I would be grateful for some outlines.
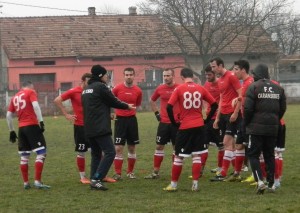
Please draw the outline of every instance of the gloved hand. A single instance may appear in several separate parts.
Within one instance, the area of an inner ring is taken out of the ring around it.
[[[155,114],[156,118],[160,123],[161,120],[160,113],[157,111],[153,114]]]
[[[40,127],[42,134],[45,130],[45,126],[43,121],[41,121],[40,123]]]
[[[10,135],[9,140],[10,142],[15,143],[17,138],[18,138],[15,132],[16,131],[10,131]]]

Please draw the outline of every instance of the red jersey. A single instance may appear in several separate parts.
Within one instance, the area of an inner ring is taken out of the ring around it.
[[[238,79],[234,74],[233,72],[227,70],[224,75],[219,78],[218,83],[219,88],[221,97],[221,102],[219,103],[221,108],[220,109],[220,113],[225,114],[229,114],[234,112],[234,108],[232,106],[232,100],[237,97],[238,97],[238,93],[235,91],[241,88],[241,85]]]
[[[137,107],[141,105],[142,99],[142,91],[139,87],[135,85],[131,87],[127,87],[124,83],[122,83],[113,88],[113,90],[112,91],[115,96],[122,101],[127,103],[128,104],[132,104]],[[136,114],[136,112],[135,110],[131,110],[115,109],[115,114],[118,116],[132,116]]]
[[[21,89],[15,96],[11,98],[8,110],[9,111],[17,114],[19,123],[19,127],[22,127],[32,125],[38,125],[38,120],[33,108],[32,102],[37,101],[37,95],[35,91],[36,90],[28,89]]]
[[[175,90],[167,103],[174,106],[177,102],[179,104],[180,114],[179,112],[180,118],[180,125],[179,129],[186,129],[203,126],[204,122],[202,112],[202,108],[203,100],[207,102],[211,105],[216,101],[207,90],[203,87],[193,82],[188,82],[178,86]]]
[[[243,81],[242,90],[242,101],[241,110],[243,116],[244,113],[244,106],[246,95],[247,90],[251,83],[252,84],[254,82],[254,78],[250,76],[247,77],[249,78],[247,78]]]
[[[62,94],[61,93],[61,97],[63,101],[70,99],[73,109],[74,113],[76,116],[75,125],[83,126],[84,125],[83,116],[83,110],[81,98],[81,94],[83,90],[84,89],[80,86],[79,86],[69,90]]]
[[[160,99],[160,110],[161,122],[164,123],[171,123],[166,110],[167,104],[174,90],[180,84],[175,84],[171,87],[165,84],[164,84],[157,87],[151,97],[152,102],[153,101],[156,101],[159,97]],[[177,103],[173,108],[174,117],[176,122],[179,122],[179,108]]]
[[[220,92],[218,84],[218,81],[214,82],[210,82],[206,81],[204,85],[204,88],[213,96],[217,103],[219,103],[220,97]],[[206,116],[208,115],[211,109],[210,105],[208,103],[206,110]],[[213,115],[212,119],[215,119],[217,112],[216,112],[214,116]]]

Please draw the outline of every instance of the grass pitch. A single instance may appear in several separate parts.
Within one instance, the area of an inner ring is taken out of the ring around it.
[[[141,144],[137,148],[137,160],[135,172],[138,179],[130,180],[124,176],[121,182],[106,184],[110,190],[105,192],[101,191],[91,191],[88,185],[82,185],[79,181],[79,175],[76,168],[73,138],[73,126],[63,117],[54,118],[50,117],[45,117],[45,124],[46,130],[45,135],[48,147],[48,154],[44,168],[43,179],[44,183],[51,185],[51,190],[40,190],[34,189],[24,190],[19,169],[19,158],[16,144],[11,144],[8,140],[9,134],[5,119],[0,120],[1,135],[0,152],[0,212],[32,212],[54,212],[58,213],[63,212],[156,212],[231,212],[300,212],[300,175],[299,158],[300,150],[299,143],[300,115],[299,111],[300,105],[289,105],[285,118],[287,130],[286,150],[284,154],[284,166],[282,186],[275,194],[266,193],[262,196],[256,195],[254,187],[244,183],[227,183],[223,182],[213,183],[208,180],[214,175],[208,171],[216,166],[216,148],[210,147],[206,169],[204,175],[199,181],[200,191],[195,193],[191,191],[191,180],[187,178],[191,173],[191,159],[186,159],[180,179],[177,192],[171,193],[165,192],[161,189],[170,183],[171,155],[171,146],[166,146],[165,153],[165,158],[162,164],[160,179],[146,181],[143,177],[152,171],[152,160],[155,147],[155,139],[157,123],[153,113],[138,113],[139,127]],[[33,181],[33,169],[35,154],[32,154],[30,161],[30,180]],[[125,160],[123,166],[123,174],[125,174],[127,153],[124,153]],[[87,173],[89,174],[90,157],[88,153],[87,162]],[[243,177],[249,176],[250,172],[244,172]],[[114,174],[112,169],[108,175]]]

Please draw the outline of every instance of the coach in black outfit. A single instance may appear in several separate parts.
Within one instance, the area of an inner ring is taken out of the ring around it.
[[[91,145],[91,171],[92,175],[91,180],[91,189],[102,190],[107,190],[107,188],[103,185],[102,180],[107,174],[113,162],[115,155],[115,150],[111,136],[112,134],[111,125],[110,108],[129,109],[134,109],[133,105],[122,102],[113,95],[106,84],[108,81],[108,77],[106,69],[100,65],[94,65],[91,70],[92,76],[88,83],[88,85],[82,93],[82,100],[84,115],[84,127],[86,136],[89,140]],[[101,160],[102,151],[105,153]]]
[[[282,87],[270,81],[268,68],[265,64],[260,64],[253,70],[254,83],[251,84],[247,90],[244,109],[244,119],[246,127],[246,133],[250,135],[249,148],[248,154],[253,174],[257,183],[257,194],[262,194],[267,187],[264,183],[259,161],[259,157],[262,151],[266,164],[268,188],[272,191],[276,190],[273,187],[274,181],[274,172],[275,162],[274,151],[280,120],[283,116],[286,110],[286,96]]]

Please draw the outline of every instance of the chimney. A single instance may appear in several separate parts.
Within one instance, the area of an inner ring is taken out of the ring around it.
[[[91,16],[95,16],[96,14],[96,8],[94,7],[88,7],[88,15]]]
[[[133,16],[136,15],[137,15],[137,10],[136,12],[137,8],[138,7],[132,6],[130,7],[129,8],[129,15]]]

